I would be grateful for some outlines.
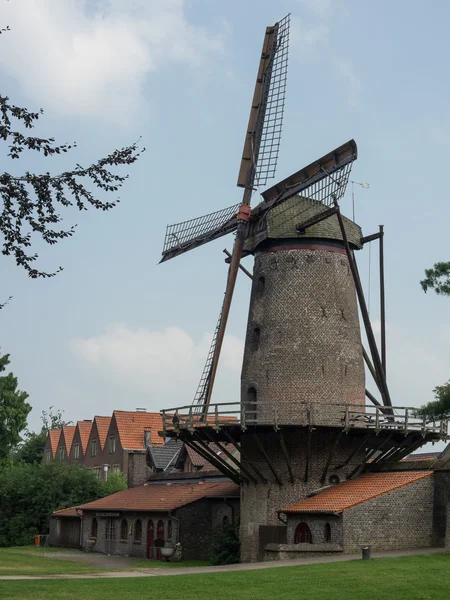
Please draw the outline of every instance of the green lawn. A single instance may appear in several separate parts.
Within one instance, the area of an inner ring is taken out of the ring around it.
[[[98,580],[0,581],[0,599],[5,600],[67,600],[83,598],[94,598],[98,600],[134,600],[138,598],[142,600],[158,598],[192,600],[283,600],[299,599],[304,600],[448,600],[450,596],[450,555],[440,554],[423,556],[323,564],[243,572],[124,579]]]
[[[75,573],[93,571],[92,567],[83,562],[71,560],[52,558],[44,555],[50,553],[59,551],[61,549],[41,547],[25,546],[27,547],[0,548],[0,575],[37,575],[50,574]]]

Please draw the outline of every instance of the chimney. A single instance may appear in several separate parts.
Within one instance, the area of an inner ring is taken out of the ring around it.
[[[146,408],[136,408],[136,412],[146,412]]]
[[[144,430],[144,448],[147,448],[148,445],[150,445],[151,439],[151,431],[149,430]]]

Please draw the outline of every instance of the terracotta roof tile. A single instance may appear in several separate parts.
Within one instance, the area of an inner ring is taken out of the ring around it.
[[[77,421],[77,427],[79,431],[79,434],[83,452],[83,455],[86,451],[88,442],[92,427],[92,421],[88,421],[84,420],[84,421]]]
[[[70,453],[74,435],[75,433],[76,426],[72,425],[65,425],[62,427],[62,431],[64,435],[67,457]]]
[[[95,416],[94,421],[96,425],[99,438],[100,447],[103,450],[109,428],[111,421],[111,417],[99,416]]]
[[[144,430],[151,430],[151,442],[152,446],[164,446],[164,439],[158,436],[158,431],[162,430],[162,418],[160,413],[153,413],[141,411],[113,411],[113,417],[115,418],[122,448],[140,450],[144,449]]]
[[[170,483],[145,485],[128,489],[80,506],[84,510],[117,510],[140,511],[165,511],[172,510],[203,498],[209,498],[229,496],[239,497],[239,486],[232,482],[225,482]]]
[[[56,457],[56,454],[58,449],[59,439],[61,434],[61,430],[58,429],[48,430],[48,434],[53,457]]]
[[[361,476],[356,479],[341,483],[325,490],[312,497],[300,501],[282,509],[282,512],[334,512],[338,513],[357,505],[395,490],[425,478],[433,474],[431,471],[411,471],[407,472],[372,473]]]
[[[69,507],[71,508],[61,509],[53,512],[52,514],[56,516],[74,517],[78,517],[79,516],[76,511],[76,507]]]

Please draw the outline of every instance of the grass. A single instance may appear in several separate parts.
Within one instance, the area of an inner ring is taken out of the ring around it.
[[[253,571],[176,576],[168,578],[164,576],[145,578],[90,580],[7,581],[0,582],[0,599],[5,600],[73,600],[81,598],[94,598],[98,600],[134,600],[138,598],[142,600],[159,598],[191,600],[250,600],[291,600],[297,598],[304,600],[447,600],[450,596],[450,553],[429,555],[310,565]]]
[[[39,575],[88,572],[95,570],[87,564],[83,562],[67,559],[52,558],[45,555],[54,552],[60,551],[61,549],[41,547],[28,546],[24,547],[0,548],[0,575]]]
[[[209,566],[212,564],[208,561],[196,560],[189,560],[178,562],[170,562],[154,560],[144,560],[136,562],[133,568],[145,569],[168,568],[177,568],[200,567]]]

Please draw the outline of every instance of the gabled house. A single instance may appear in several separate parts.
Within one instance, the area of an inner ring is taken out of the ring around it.
[[[71,451],[69,457],[69,461],[79,464],[84,464],[84,460],[92,427],[92,420],[84,420],[82,421],[78,421],[76,427],[73,439]]]
[[[98,477],[103,477],[104,468],[103,467],[104,463],[103,454],[105,442],[111,419],[111,417],[101,416],[95,416],[93,420],[90,434],[88,440],[83,462],[83,465],[92,468],[96,473]]]
[[[164,472],[172,472],[176,467],[178,457],[184,446],[183,442],[177,438],[171,438],[162,446],[157,446],[147,445],[147,455],[146,460],[148,468],[152,474]]]
[[[63,426],[60,432],[60,437],[59,437],[57,454],[56,458],[62,461],[68,462],[72,446],[73,439],[75,432],[76,426],[72,425],[63,425]]]
[[[48,430],[46,442],[44,447],[43,462],[49,462],[57,457],[58,447],[60,437],[61,433],[61,430],[57,429]]]
[[[152,413],[142,410],[137,411],[114,411],[106,437],[103,455],[104,465],[112,472],[120,470],[127,476],[130,485],[142,484],[147,479],[148,471],[146,464],[146,452],[147,446],[164,447],[164,439],[159,437],[158,433],[162,428],[162,419],[160,413]]]

